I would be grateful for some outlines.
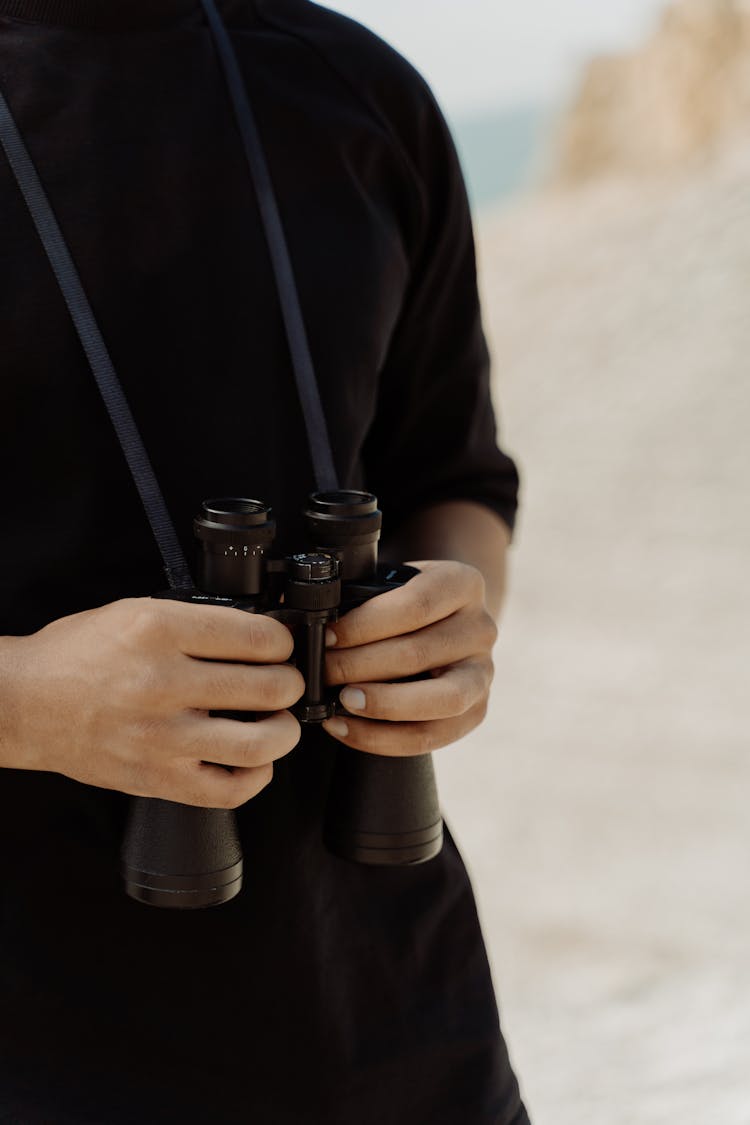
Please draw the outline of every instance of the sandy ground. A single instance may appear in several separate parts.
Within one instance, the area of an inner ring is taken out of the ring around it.
[[[497,654],[497,679],[490,719],[477,734],[437,756],[443,803],[474,879],[509,1043],[535,1125],[750,1125],[750,758],[748,754],[750,605],[747,575],[750,552],[750,160],[737,151],[672,181],[611,184],[527,201],[480,221],[479,238],[485,308],[495,361],[503,440],[520,461],[524,479],[523,514],[514,548],[512,586]]]

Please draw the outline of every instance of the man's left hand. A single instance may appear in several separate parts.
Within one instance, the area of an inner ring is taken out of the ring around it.
[[[412,562],[421,572],[402,587],[381,595],[353,610],[331,627],[326,661],[327,683],[344,686],[339,698],[349,714],[326,721],[323,726],[335,738],[353,748],[384,756],[411,756],[427,753],[460,739],[478,725],[485,716],[493,671],[491,654],[498,630],[485,604],[485,583],[479,569],[454,561]],[[428,672],[427,678],[407,683],[391,682]]]

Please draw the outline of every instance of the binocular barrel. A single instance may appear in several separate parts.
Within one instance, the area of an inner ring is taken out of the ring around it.
[[[267,558],[276,532],[269,508],[259,501],[241,498],[207,499],[193,523],[197,547],[197,592],[172,596],[203,602],[212,598],[250,612],[268,613],[289,625],[295,639],[295,660],[306,681],[305,695],[292,710],[302,723],[318,723],[342,709],[324,684],[325,630],[339,614],[406,581],[415,572],[409,568],[391,568],[386,582],[378,572],[377,549],[382,519],[375,496],[367,492],[341,491],[312,494],[303,517],[312,552],[274,561]],[[391,866],[420,863],[434,857],[442,848],[443,828],[431,755],[414,758],[381,758],[338,745],[324,821],[323,836],[327,848],[338,857],[365,864]],[[122,869],[128,896],[145,903],[181,909],[206,907],[228,901],[241,890],[243,859],[234,811],[195,808],[150,798],[132,798],[122,853]],[[234,719],[253,719],[251,715],[235,714]]]
[[[242,888],[243,858],[235,814],[232,810],[199,808],[158,799],[131,798],[125,837],[123,841],[121,869],[128,897],[149,905],[181,909],[195,909],[221,904],[234,898]]]
[[[378,546],[382,524],[382,514],[377,505],[377,498],[371,493],[352,491],[313,493],[303,514],[307,535],[314,548],[334,555],[340,560],[342,581],[373,580],[376,575],[378,559]]]
[[[194,519],[193,529],[197,547],[197,568],[198,588],[205,592],[234,599],[260,597],[265,589],[265,557],[275,537],[276,528],[268,507],[259,501],[238,498],[204,501],[199,515]]]
[[[323,839],[329,851],[343,859],[376,866],[398,866],[423,862],[439,853],[444,838],[432,756],[385,758],[338,746],[323,826]],[[336,554],[341,560],[343,582],[357,583],[357,602],[363,601],[371,582],[371,597],[383,592],[377,581],[377,545],[383,520],[373,493],[342,491],[313,494],[304,515],[307,532],[317,548]]]

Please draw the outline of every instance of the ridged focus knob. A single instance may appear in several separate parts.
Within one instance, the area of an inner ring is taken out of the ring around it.
[[[338,561],[330,554],[316,553],[318,554],[298,554],[291,557],[289,569],[289,578],[293,581],[315,582],[322,581],[328,581],[338,576],[339,570]]]
[[[334,556],[323,553],[311,553],[291,556],[285,588],[285,604],[289,608],[314,612],[336,608],[340,602],[341,595],[340,566],[338,561]]]

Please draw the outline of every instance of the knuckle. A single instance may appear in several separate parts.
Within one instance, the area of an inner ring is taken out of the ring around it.
[[[221,736],[223,724],[222,720],[216,720],[209,712],[192,710],[175,725],[165,724],[168,741],[165,741],[165,749],[171,756],[194,763],[207,762],[221,762],[225,744]]]
[[[445,582],[446,590],[451,589],[455,591],[460,591],[468,587],[474,590],[476,576],[479,575],[477,568],[467,563],[456,560],[450,560],[445,569]]]
[[[449,715],[461,715],[468,711],[475,699],[476,694],[467,682],[463,681],[455,684],[445,693],[444,697],[446,705],[446,713]]]
[[[128,680],[127,689],[132,698],[136,700],[142,706],[153,707],[163,704],[170,693],[169,677],[164,668],[149,661],[145,661],[132,670]]]
[[[268,619],[255,614],[246,613],[244,616],[243,627],[247,635],[248,646],[253,655],[264,656],[270,648],[269,639],[269,633],[266,626]]]
[[[469,573],[473,568],[455,560],[445,560],[439,568],[435,571],[433,579],[435,583],[436,593],[441,600],[453,602],[462,597],[465,589]]]
[[[182,803],[204,808],[230,810],[238,807],[243,801],[237,798],[237,790],[229,784],[223,782],[215,785],[205,784],[197,786],[192,786],[186,791],[186,795],[181,799]]]
[[[155,749],[163,749],[168,740],[166,726],[163,720],[159,716],[147,715],[139,718],[133,725],[130,738],[130,751],[135,754],[135,763],[137,768],[138,759],[153,756]]]
[[[435,747],[434,728],[431,724],[425,723],[418,726],[413,735],[410,748],[412,754],[419,756],[430,752]]]
[[[450,666],[457,655],[456,650],[459,646],[459,638],[452,628],[437,630],[432,640],[432,651],[430,667],[434,667],[436,660],[439,656],[439,664]]]
[[[493,648],[498,638],[499,632],[498,626],[496,622],[489,612],[483,610],[480,620],[479,633],[484,649],[488,651]]]
[[[225,635],[227,622],[219,613],[225,614],[226,610],[220,609],[218,613],[212,612],[213,607],[193,606],[186,606],[187,611],[192,611],[192,625],[202,640],[210,644]]]
[[[184,786],[184,791],[179,800],[183,803],[205,808],[233,809],[243,801],[237,799],[239,788],[233,775],[229,772],[219,773],[215,766],[199,764],[196,771]]]
[[[300,673],[295,669],[284,667],[279,667],[272,670],[264,670],[253,677],[253,694],[255,705],[259,710],[274,711],[288,707],[298,699],[304,691],[304,681]]]
[[[236,810],[260,793],[273,779],[273,766],[271,762],[261,765],[243,769],[224,778],[200,800],[195,802],[206,805],[207,800],[211,803],[206,806],[230,810]]]
[[[228,810],[232,810],[238,807],[229,791],[225,790],[218,791],[208,788],[203,792],[192,791],[190,795],[181,799],[182,803],[202,808]]]
[[[414,592],[414,609],[418,618],[425,621],[431,619],[435,602],[435,594],[432,587],[428,585],[424,585],[417,588]]]
[[[273,776],[273,763],[268,763],[254,768],[243,779],[239,787],[239,804],[243,804],[257,795],[271,783]]]
[[[138,797],[153,797],[161,795],[159,791],[159,786],[155,782],[152,769],[142,760],[128,761],[127,774],[127,791],[130,795]]]
[[[283,711],[278,713],[271,719],[266,722],[269,729],[269,735],[267,744],[269,757],[280,757],[290,752],[299,742],[301,735],[301,728],[297,719],[289,711]]]
[[[117,605],[122,618],[119,624],[119,631],[121,639],[139,647],[153,643],[163,632],[165,621],[165,616],[162,607],[157,600],[146,598],[125,599]]]
[[[428,722],[411,722],[406,724],[391,724],[383,723],[357,737],[357,748],[376,754],[397,757],[417,757],[428,753],[434,748],[432,735],[433,725]]]
[[[288,724],[287,739],[290,750],[294,749],[300,741],[302,733],[300,723],[294,716],[285,711],[285,716],[288,715]]]
[[[391,755],[395,742],[395,736],[390,721],[379,722],[359,721],[354,729],[350,728],[348,739],[348,744],[356,749],[375,754]]]
[[[356,646],[365,642],[366,632],[365,626],[361,624],[361,613],[357,610],[352,610],[339,617],[332,627],[337,637],[337,645]]]
[[[483,722],[487,716],[488,706],[488,699],[485,695],[467,714],[470,724],[467,730],[472,730]]]
[[[212,802],[211,808],[215,799],[218,803],[214,806],[226,810],[235,810],[245,803],[250,798],[246,793],[246,786],[235,784],[223,787],[217,794],[216,798],[210,798]]]
[[[482,573],[478,568],[466,565],[468,587],[474,599],[484,603],[486,591],[486,584],[485,579]]]
[[[237,696],[244,693],[238,692],[238,678],[237,671],[233,666],[223,665],[217,662],[215,666],[211,668],[209,691],[207,695],[212,704],[216,703],[216,709],[221,709],[226,700],[236,701],[239,707],[241,703]]]
[[[128,778],[128,785],[129,791],[132,795],[149,798],[172,800],[181,799],[181,787],[165,768],[160,768],[152,761],[137,761],[129,763]]]
[[[253,695],[254,708],[261,712],[275,712],[282,706],[281,699],[282,697],[278,681],[274,678],[262,676],[255,679]]]
[[[433,654],[430,646],[424,639],[416,638],[412,638],[408,643],[408,653],[409,663],[417,671],[424,671],[429,665]]]
[[[254,655],[260,658],[288,659],[293,649],[293,639],[291,633],[283,624],[267,616],[255,614],[248,614],[248,640],[249,646]]]
[[[300,699],[305,691],[305,680],[300,671],[292,666],[283,666],[278,669],[278,674],[275,678],[275,691],[278,708],[283,709],[290,707]]]
[[[305,680],[301,672],[295,668],[289,667],[285,673],[286,685],[286,693],[285,697],[287,701],[284,706],[288,707],[300,700],[305,692],[306,688]]]
[[[344,683],[352,681],[358,678],[355,674],[353,661],[350,655],[343,653],[328,654],[326,658],[326,670],[328,680],[332,683]]]

